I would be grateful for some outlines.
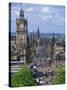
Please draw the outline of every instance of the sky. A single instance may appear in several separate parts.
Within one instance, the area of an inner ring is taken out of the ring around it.
[[[16,32],[16,18],[20,18],[19,14],[21,9],[21,7],[24,11],[24,16],[26,20],[27,18],[28,22],[28,32],[34,32],[32,31],[36,32],[39,26],[39,28],[40,32],[43,33],[54,33],[52,32],[57,33],[61,33],[62,35],[65,31],[65,7],[63,6],[50,5],[38,4],[26,4],[22,3],[24,4],[18,3],[12,3],[11,6],[11,32]]]

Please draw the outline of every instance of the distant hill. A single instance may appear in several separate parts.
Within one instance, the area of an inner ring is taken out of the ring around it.
[[[15,32],[11,32],[11,36],[16,36],[16,33]]]
[[[51,38],[53,34],[54,33],[41,33],[40,36],[44,38],[44,37]],[[56,37],[62,36],[63,38],[64,34],[62,34],[56,33],[55,36]],[[11,32],[11,36],[16,36],[16,33],[15,32]],[[30,32],[29,35],[31,34]]]

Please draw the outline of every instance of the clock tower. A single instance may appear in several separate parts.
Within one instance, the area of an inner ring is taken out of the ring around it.
[[[20,11],[20,15],[19,19],[16,19],[16,43],[18,54],[19,59],[20,61],[24,61],[25,64],[26,61],[26,54],[27,40],[27,29],[28,31],[27,25],[27,21],[24,17],[24,12],[22,8]]]

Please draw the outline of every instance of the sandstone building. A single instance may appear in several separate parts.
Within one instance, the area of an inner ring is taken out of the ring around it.
[[[11,42],[10,40],[11,44],[10,42],[11,46],[10,44],[11,48],[11,51],[10,49],[11,53],[11,61],[19,61],[24,63],[25,65],[26,61],[27,57],[26,59],[27,53],[27,44],[28,30],[28,26],[26,25],[28,25],[27,21],[24,16],[24,12],[22,8],[20,11],[20,17],[16,19],[16,36],[12,38],[11,36]]]

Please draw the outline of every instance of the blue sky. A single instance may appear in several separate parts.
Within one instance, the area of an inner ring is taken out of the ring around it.
[[[19,13],[21,8],[23,8],[25,17],[28,21],[28,32],[32,32],[34,29],[35,33],[39,25],[40,31],[42,33],[54,33],[52,32],[57,33],[64,33],[65,31],[65,7],[63,6],[50,5],[38,4],[24,4],[16,3],[12,3],[11,6],[11,32],[16,32],[16,18],[19,18]]]

